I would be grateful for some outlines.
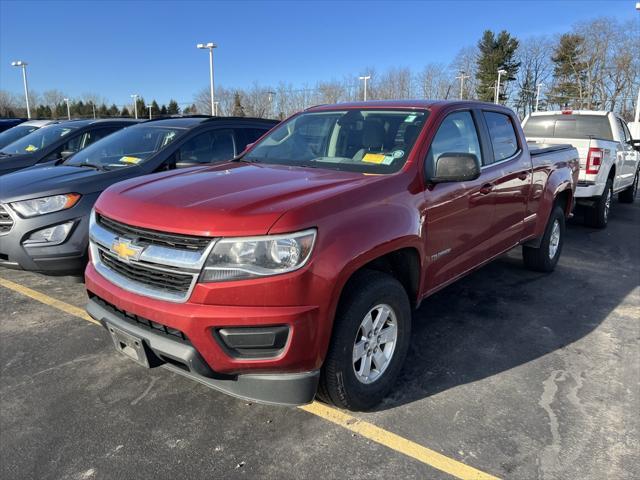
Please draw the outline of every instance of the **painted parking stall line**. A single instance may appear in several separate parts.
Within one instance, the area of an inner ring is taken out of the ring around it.
[[[419,444],[337,409],[318,402],[314,402],[298,408],[357,434],[362,437],[416,460],[426,465],[463,480],[497,480],[497,477],[479,470]],[[0,277],[0,286],[57,309],[63,312],[96,325],[101,324],[92,318],[81,308],[74,306],[22,285]]]

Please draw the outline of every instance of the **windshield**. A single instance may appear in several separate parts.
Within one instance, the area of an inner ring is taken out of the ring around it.
[[[8,145],[30,133],[38,129],[39,127],[32,125],[18,125],[0,133],[0,148],[4,147]]]
[[[64,164],[75,166],[89,165],[107,169],[125,167],[140,164],[162,149],[183,134],[185,130],[181,129],[146,125],[140,125],[122,129],[89,146],[73,156]]]
[[[302,113],[279,127],[269,134],[247,154],[240,158],[242,161],[354,171],[368,173],[386,174],[401,170],[429,113],[424,111],[377,110],[350,110]]]
[[[553,114],[551,115],[541,115],[531,116],[527,121],[523,128],[526,137],[537,137],[579,139],[596,138],[606,140],[613,140],[613,138],[608,117],[603,115],[563,115]]]
[[[60,139],[68,135],[78,127],[74,126],[66,126],[63,124],[57,124],[40,128],[25,136],[2,148],[1,153],[13,155],[18,154],[25,154],[35,152],[45,148]]]

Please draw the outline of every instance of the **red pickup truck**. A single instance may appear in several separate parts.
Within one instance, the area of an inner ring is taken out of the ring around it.
[[[492,104],[457,101],[441,102],[407,101],[357,103],[313,107],[291,117],[227,164],[174,171],[125,181],[107,189],[98,199],[90,223],[90,263],[87,268],[88,312],[107,328],[117,349],[146,367],[164,366],[229,394],[266,403],[294,405],[311,402],[315,395],[346,409],[370,409],[388,393],[401,368],[409,346],[412,310],[426,297],[520,244],[526,267],[545,272],[553,271],[562,250],[566,217],[571,213],[579,168],[577,151],[568,145],[530,150],[512,110]]]

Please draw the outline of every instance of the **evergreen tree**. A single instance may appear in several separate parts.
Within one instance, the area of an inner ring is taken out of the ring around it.
[[[168,114],[166,105],[163,104],[160,109],[160,112],[161,116],[166,116]]]
[[[241,103],[241,98],[239,92],[235,92],[234,97],[234,103],[232,112],[232,116],[237,117],[244,117],[245,115],[244,109]]]
[[[97,116],[100,118],[108,117],[110,116],[109,111],[106,105],[104,103],[102,104],[101,104],[97,110]]]
[[[136,106],[137,110],[138,118],[147,118],[148,116],[148,112],[146,104],[143,97],[138,97],[136,100]]]
[[[107,111],[107,115],[110,117],[117,117],[121,115],[121,114],[118,108],[115,104],[112,104]]]
[[[577,34],[563,34],[560,38],[558,44],[554,49],[551,59],[554,64],[554,84],[549,95],[551,103],[577,108],[581,107],[586,77],[587,66],[582,59],[585,48],[585,38]]]
[[[125,117],[131,117],[131,115],[126,106],[124,106],[121,111],[120,114],[120,116]]]
[[[478,83],[476,92],[478,99],[486,101],[494,101],[495,97],[495,87],[497,80],[498,70],[503,69],[508,73],[501,75],[501,85],[505,85],[514,79],[520,65],[520,63],[516,61],[515,56],[519,43],[517,39],[513,37],[506,31],[502,31],[496,36],[491,30],[486,30],[478,44],[479,54],[477,61],[477,71],[476,76]],[[499,99],[503,100],[507,97],[500,91]]]
[[[160,107],[156,101],[155,99],[154,99],[151,104],[152,111],[152,115],[156,115],[160,114]]]
[[[177,102],[175,100],[171,99],[168,105],[167,109],[167,113],[170,115],[177,115],[180,113],[180,109]]]

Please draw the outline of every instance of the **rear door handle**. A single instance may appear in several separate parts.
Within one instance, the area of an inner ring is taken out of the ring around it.
[[[528,174],[527,172],[523,172],[519,174],[518,174],[517,178],[522,181],[526,180],[528,178]]]
[[[480,188],[479,192],[484,195],[491,193],[491,192],[493,189],[493,184],[485,184]]]

